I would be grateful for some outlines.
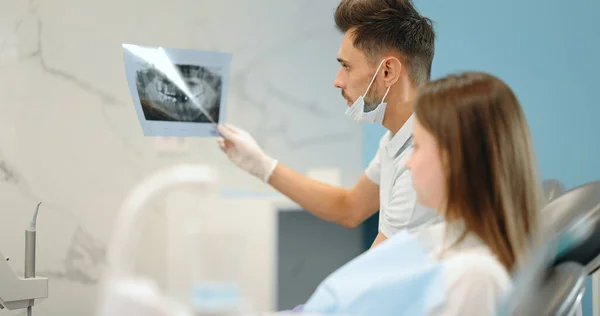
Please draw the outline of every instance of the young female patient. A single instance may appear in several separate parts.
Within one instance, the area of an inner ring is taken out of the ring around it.
[[[445,221],[412,235],[424,249],[423,254],[441,266],[439,277],[427,277],[426,271],[411,267],[412,275],[395,277],[404,273],[398,266],[419,256],[420,251],[408,252],[413,245],[400,239],[405,237],[400,233],[342,267],[323,282],[305,306],[304,311],[327,313],[343,312],[348,315],[381,315],[380,307],[387,303],[386,313],[397,315],[394,311],[415,315],[405,311],[418,305],[420,313],[431,315],[492,315],[497,308],[500,297],[511,285],[510,273],[525,260],[536,234],[541,197],[530,134],[524,114],[517,99],[509,87],[496,77],[483,73],[470,72],[450,76],[431,82],[422,88],[414,102],[413,129],[413,152],[406,163],[412,174],[413,183],[419,204],[439,210]],[[444,298],[431,306],[430,293],[441,286],[415,287],[417,278],[433,285],[435,279],[443,279]],[[399,302],[410,294],[415,298]],[[394,287],[385,283],[399,283]]]
[[[445,261],[444,275],[448,286],[446,303],[435,310],[434,315],[490,315],[495,309],[502,292],[510,287],[510,274],[526,257],[531,244],[536,238],[541,197],[529,128],[519,102],[509,87],[496,77],[483,73],[470,72],[446,77],[428,84],[420,93],[414,104],[415,118],[413,129],[413,152],[407,163],[417,195],[418,202],[441,212],[446,221],[418,234],[423,240],[427,240],[433,257]]]

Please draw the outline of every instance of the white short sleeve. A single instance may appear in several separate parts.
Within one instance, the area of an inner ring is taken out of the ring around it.
[[[409,223],[412,226],[417,227],[412,218],[417,210],[416,193],[413,188],[411,176],[409,172],[403,172],[394,182],[394,184],[391,190],[390,198],[380,224],[380,230],[382,234],[389,238],[401,230],[409,228]],[[428,210],[424,209],[419,211],[427,212]],[[434,213],[433,215],[438,215]]]
[[[374,157],[370,162],[368,166],[365,171],[366,176],[377,185],[380,185],[381,173],[381,156],[385,149],[385,144],[387,143],[387,139],[389,139],[389,131],[382,136],[379,142],[378,149]]]
[[[366,176],[373,182],[378,185],[380,184],[381,162],[380,157],[381,149],[378,149],[378,150],[365,171]]]
[[[464,253],[452,258],[445,262],[445,277],[447,286],[446,299],[446,303],[432,311],[428,316],[469,316],[494,315],[498,306],[499,301],[504,293],[510,289],[511,284],[509,274],[501,264],[495,258],[490,255]]]

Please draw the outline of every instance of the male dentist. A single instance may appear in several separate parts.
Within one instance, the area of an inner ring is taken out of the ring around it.
[[[230,125],[220,125],[219,130],[223,137],[218,140],[219,146],[235,165],[266,182],[314,215],[347,227],[355,227],[379,210],[379,232],[372,247],[389,238],[400,230],[418,230],[438,220],[439,216],[435,211],[417,204],[410,174],[404,165],[412,150],[411,139],[413,120],[412,101],[416,95],[419,87],[429,81],[434,51],[435,34],[430,20],[420,15],[410,0],[342,0],[335,12],[336,27],[344,34],[337,60],[341,64],[333,85],[341,90],[349,107],[345,114],[356,121],[383,125],[389,131],[381,138],[377,153],[354,187],[348,190],[311,179],[288,168],[263,152],[251,135],[245,131]]]

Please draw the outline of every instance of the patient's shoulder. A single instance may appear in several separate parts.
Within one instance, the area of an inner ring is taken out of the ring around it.
[[[445,271],[450,285],[459,286],[472,286],[485,287],[504,288],[510,285],[510,275],[506,269],[497,258],[490,254],[483,252],[464,252],[447,259],[445,266]]]
[[[433,315],[491,315],[496,307],[501,297],[511,286],[511,281],[509,273],[499,261],[493,256],[487,253],[475,252],[462,252],[444,260],[444,271],[446,283],[447,301],[445,305]]]

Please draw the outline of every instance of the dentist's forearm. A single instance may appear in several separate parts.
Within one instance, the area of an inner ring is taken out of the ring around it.
[[[352,209],[348,201],[348,191],[342,188],[323,183],[305,176],[286,167],[279,163],[274,170],[268,182],[269,184],[305,209],[321,219],[337,223],[344,226],[353,227],[357,225]]]

